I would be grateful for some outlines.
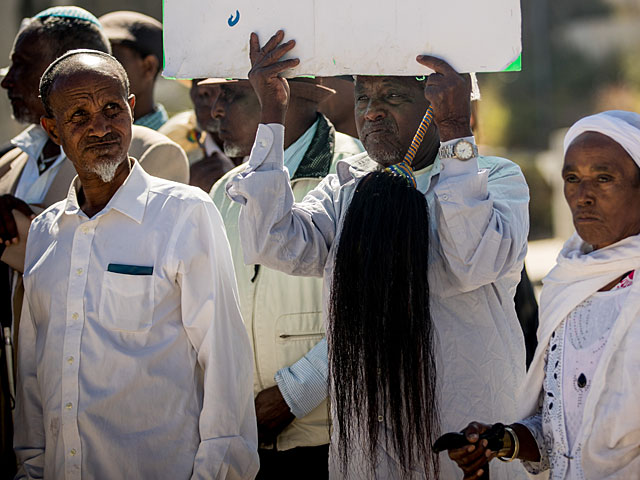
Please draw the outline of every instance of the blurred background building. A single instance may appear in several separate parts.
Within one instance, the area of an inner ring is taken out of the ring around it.
[[[478,75],[483,97],[478,109],[478,139],[482,146],[481,152],[502,155],[520,163],[531,188],[531,210],[530,254],[527,261],[530,274],[535,282],[551,267],[562,243],[573,231],[571,219],[563,201],[560,168],[562,161],[562,140],[565,129],[581,116],[607,109],[622,109],[640,111],[640,0],[522,0],[523,36],[522,72]],[[67,0],[3,0],[4,13],[0,18],[0,59],[7,64],[12,42],[21,20],[51,6],[69,4]],[[99,16],[114,10],[136,10],[162,20],[162,0],[79,0],[74,3]],[[170,114],[191,108],[187,88],[175,81],[161,79],[156,88],[156,99],[164,104]],[[11,110],[3,91],[0,95],[0,145],[7,142],[22,128],[9,117]]]

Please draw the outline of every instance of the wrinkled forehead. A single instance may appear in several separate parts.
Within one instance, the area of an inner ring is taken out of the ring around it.
[[[118,83],[126,92],[126,73],[121,65],[114,59],[96,55],[84,54],[72,55],[55,66],[53,73],[55,83],[60,79],[89,82],[94,82],[109,79]]]
[[[66,103],[71,102],[73,98],[83,94],[108,93],[112,96],[118,96],[125,100],[127,99],[126,85],[116,72],[99,70],[73,70],[75,71],[62,72],[54,79],[51,89],[51,99],[58,97],[58,100]]]

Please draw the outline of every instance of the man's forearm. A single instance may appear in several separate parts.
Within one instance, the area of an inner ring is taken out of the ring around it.
[[[279,388],[292,413],[298,418],[306,416],[326,399],[328,392],[328,367],[327,344],[324,338],[296,363],[289,367],[284,368],[278,371],[275,378]]]
[[[438,230],[444,255],[457,282],[466,290],[471,290],[495,281],[505,275],[520,273],[526,250],[526,242],[528,231],[528,187],[517,165],[504,159],[490,158],[469,159],[466,163],[456,159],[442,159],[442,170],[434,191],[436,197]]]

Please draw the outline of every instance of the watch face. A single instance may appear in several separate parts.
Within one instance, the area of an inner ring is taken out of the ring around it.
[[[455,155],[457,158],[465,160],[470,159],[473,155],[473,147],[471,143],[463,140],[457,143],[454,148]]]

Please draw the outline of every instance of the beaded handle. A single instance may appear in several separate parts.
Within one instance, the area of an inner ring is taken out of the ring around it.
[[[415,188],[417,187],[415,177],[413,174],[412,163],[424,137],[433,120],[433,107],[430,105],[421,121],[419,126],[414,136],[407,152],[404,158],[400,163],[388,167],[384,170],[405,177],[410,184]]]

